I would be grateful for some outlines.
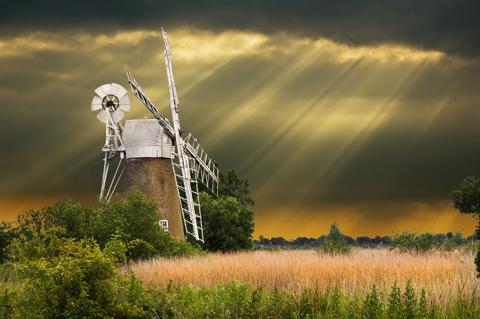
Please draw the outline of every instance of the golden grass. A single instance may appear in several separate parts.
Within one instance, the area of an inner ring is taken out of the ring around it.
[[[380,298],[385,301],[396,279],[403,292],[407,279],[410,278],[417,297],[422,287],[427,288],[427,301],[438,306],[449,306],[459,297],[465,298],[471,296],[478,282],[474,262],[475,256],[471,253],[461,253],[455,252],[447,254],[434,253],[422,255],[401,254],[387,249],[355,249],[351,254],[340,256],[323,255],[311,250],[298,250],[242,252],[224,254],[220,253],[210,254],[204,257],[166,259],[161,258],[148,261],[133,262],[121,268],[122,273],[132,269],[147,287],[165,287],[173,279],[173,284],[186,285],[193,287],[210,287],[230,282],[243,283],[253,286],[263,285],[267,289],[276,288],[295,291],[305,286],[310,287],[317,283],[321,290],[336,284],[346,296],[353,297],[355,294],[363,298],[375,283],[380,292]],[[479,292],[474,292],[477,305],[480,301]],[[464,286],[463,291],[459,290]]]

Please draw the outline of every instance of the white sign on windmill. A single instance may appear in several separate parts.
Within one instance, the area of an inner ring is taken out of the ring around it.
[[[170,45],[166,32],[162,29],[166,49],[164,53],[169,87],[173,126],[162,116],[126,67],[127,78],[133,94],[151,111],[155,119],[126,120],[124,128],[120,122],[124,115],[122,111],[129,112],[130,104],[126,90],[118,84],[105,84],[96,89],[97,96],[92,99],[92,110],[102,122],[106,123],[106,141],[102,150],[104,154],[104,169],[100,196],[110,200],[123,172],[125,172],[124,192],[134,187],[146,194],[148,198],[156,200],[159,205],[159,211],[164,220],[160,221],[161,228],[168,230],[174,237],[185,238],[185,231],[196,239],[203,242],[203,232],[197,180],[199,180],[218,196],[218,169],[190,133],[184,140],[181,134],[179,115],[179,104],[172,71]],[[107,191],[107,178],[111,159],[121,156]],[[126,163],[121,172],[117,174],[124,159]]]

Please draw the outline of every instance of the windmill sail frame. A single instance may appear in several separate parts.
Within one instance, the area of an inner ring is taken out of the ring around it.
[[[212,192],[218,196],[218,181],[219,170],[201,147],[198,142],[191,134],[185,139],[182,138],[179,116],[179,103],[172,70],[170,46],[166,33],[162,27],[162,32],[166,49],[164,53],[165,58],[167,75],[169,85],[170,105],[172,114],[173,128],[167,119],[163,117],[150,100],[128,69],[124,66],[132,92],[151,112],[165,131],[175,144],[174,160],[172,160],[172,164],[175,175],[176,184],[185,231],[196,238],[196,240],[203,242],[203,230],[199,197],[198,190],[198,179],[208,187]]]

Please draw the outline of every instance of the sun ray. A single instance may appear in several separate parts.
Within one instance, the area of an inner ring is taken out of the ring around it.
[[[329,93],[332,90],[349,74],[354,71],[356,67],[360,64],[361,60],[360,59],[349,64],[330,84],[320,91],[317,97],[313,99],[310,103],[306,104],[285,121],[281,125],[276,132],[262,142],[252,155],[250,155],[241,165],[238,169],[245,171],[248,175],[255,166],[253,164],[258,162],[262,156],[264,156],[266,152],[279,142],[282,138],[292,130],[295,125],[298,125],[298,121],[305,117],[309,111],[324,99]]]
[[[294,80],[294,78],[309,66],[313,59],[315,59],[315,52],[310,51],[305,53],[302,56],[294,58],[292,63],[282,70],[281,74],[267,85],[265,85],[262,91],[252,92],[255,94],[248,94],[246,99],[244,96],[241,105],[234,108],[226,108],[231,110],[229,117],[223,120],[224,121],[212,129],[205,139],[214,148],[220,141],[217,136],[222,136],[222,138],[227,138],[230,133],[236,130],[256,114],[261,111],[263,105],[267,104],[281,87]],[[236,101],[232,101],[228,105],[237,105]]]
[[[360,124],[358,129],[354,135],[345,143],[341,151],[331,159],[330,163],[317,172],[316,176],[312,180],[310,190],[302,197],[301,202],[312,196],[318,197],[322,194],[336,175],[349,161],[369,138],[390,116],[391,110],[397,106],[396,100],[409,86],[413,84],[414,80],[425,67],[425,60],[413,66],[411,70],[401,81],[393,93],[380,105],[374,111],[370,113],[366,120]]]

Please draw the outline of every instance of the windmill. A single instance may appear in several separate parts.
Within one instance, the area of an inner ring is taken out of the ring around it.
[[[131,73],[125,68],[132,93],[150,110],[156,120],[126,120],[125,127],[121,127],[120,118],[116,123],[120,123],[120,129],[115,130],[109,135],[114,135],[119,146],[115,148],[109,148],[105,156],[105,163],[115,156],[120,155],[121,159],[126,158],[124,191],[134,186],[141,190],[150,198],[156,198],[161,205],[160,209],[162,214],[166,219],[159,222],[163,228],[168,227],[173,237],[184,238],[184,230],[198,240],[203,242],[203,232],[200,205],[198,193],[198,179],[213,192],[218,195],[218,178],[219,170],[191,134],[183,139],[179,117],[179,104],[172,70],[170,46],[166,32],[162,29],[166,49],[164,53],[168,80],[173,128],[167,118],[163,117],[142,89]],[[102,196],[107,173],[104,168],[104,176],[102,180]],[[110,117],[117,119],[121,115],[115,115]]]
[[[101,149],[104,153],[104,164],[102,182],[100,197],[110,200],[117,185],[120,180],[123,171],[118,175],[118,171],[125,157],[125,146],[122,139],[122,135],[123,127],[120,121],[124,116],[123,110],[126,114],[130,109],[130,101],[127,94],[127,90],[120,85],[115,83],[101,85],[95,90],[96,96],[92,97],[91,110],[97,117],[100,121],[106,124],[106,135],[104,147]],[[117,156],[121,156],[119,162],[107,193],[105,194],[107,178],[111,160]]]

